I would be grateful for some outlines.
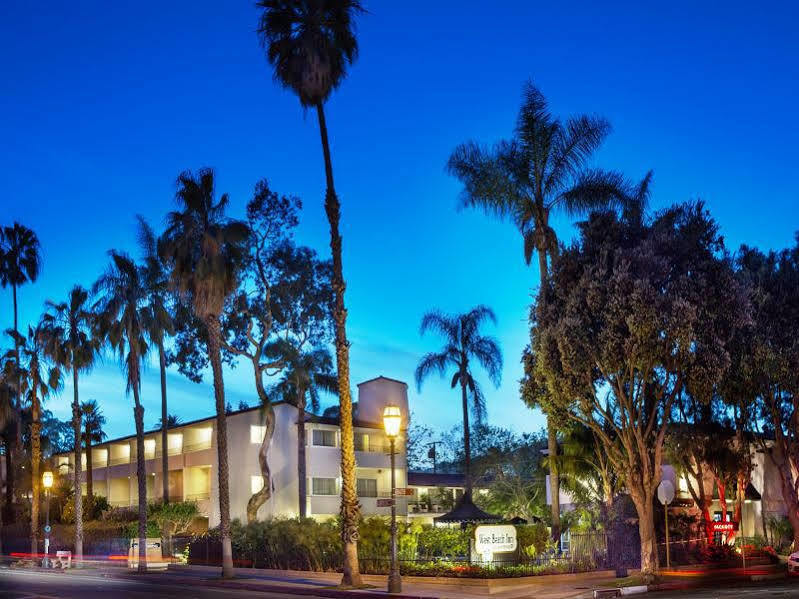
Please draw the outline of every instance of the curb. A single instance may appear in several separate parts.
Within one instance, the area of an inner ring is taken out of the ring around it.
[[[276,593],[286,593],[292,595],[324,597],[343,599],[370,597],[384,597],[388,596],[398,599],[437,599],[433,597],[403,594],[393,594],[389,595],[384,591],[376,591],[367,589],[361,590],[344,590],[325,588],[296,587],[289,583],[285,585],[276,584],[252,583],[244,581],[239,582],[234,579],[228,580],[201,579],[190,577],[162,579],[158,576],[129,574],[118,574],[114,573],[113,577],[132,580],[145,580],[158,584],[168,584],[196,586],[199,581],[205,587],[225,588],[233,590],[240,590]]]

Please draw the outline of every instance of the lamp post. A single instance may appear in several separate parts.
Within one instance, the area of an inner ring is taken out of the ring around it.
[[[401,578],[398,565],[397,552],[396,494],[395,465],[395,442],[401,427],[401,412],[398,406],[389,404],[385,406],[383,416],[384,429],[390,443],[391,485],[391,561],[388,579],[388,593],[400,593],[402,589]]]
[[[46,518],[44,546],[44,551],[45,555],[43,561],[43,567],[48,568],[50,567],[49,553],[50,533],[50,490],[53,484],[54,477],[52,471],[45,471],[42,475],[42,483],[45,490],[46,502]]]

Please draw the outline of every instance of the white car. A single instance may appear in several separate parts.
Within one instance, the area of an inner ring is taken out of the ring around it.
[[[799,551],[798,551],[791,554],[788,559],[787,563],[788,569],[788,574],[799,574]]]

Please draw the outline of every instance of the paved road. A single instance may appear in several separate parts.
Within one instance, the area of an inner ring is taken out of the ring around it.
[[[641,595],[642,598],[653,599],[677,598],[682,599],[730,599],[734,598],[747,599],[762,599],[799,598],[799,581],[794,580],[785,582],[770,582],[752,583],[742,587],[680,591],[668,591]]]
[[[230,590],[214,588],[203,588],[199,586],[175,586],[145,581],[127,580],[117,580],[105,577],[80,574],[23,572],[4,569],[0,571],[0,597],[7,599],[82,599],[87,598],[120,599],[124,598],[139,599],[171,598],[192,599],[264,598],[269,599],[296,597],[290,594],[242,591],[237,589]]]

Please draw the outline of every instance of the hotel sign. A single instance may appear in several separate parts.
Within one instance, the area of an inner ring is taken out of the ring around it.
[[[480,525],[475,528],[475,550],[480,554],[512,552],[516,550],[517,546],[517,539],[516,528],[512,525]]]

